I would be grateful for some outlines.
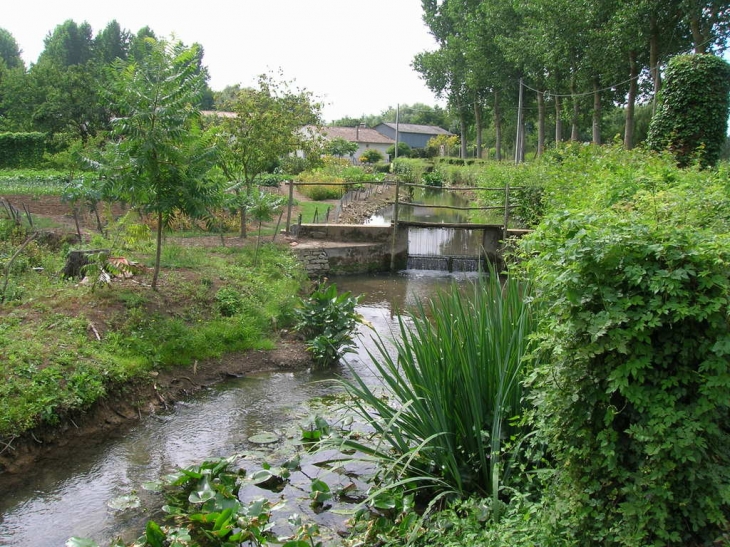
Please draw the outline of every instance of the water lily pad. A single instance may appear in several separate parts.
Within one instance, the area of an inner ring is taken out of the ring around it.
[[[261,432],[248,438],[248,441],[255,444],[268,444],[280,441],[279,440],[279,436],[272,432]]]
[[[138,496],[134,495],[123,495],[125,496],[120,496],[109,501],[108,505],[110,508],[123,511],[140,507],[141,502]]]
[[[147,491],[152,492],[161,492],[163,488],[163,482],[160,480],[156,481],[150,481],[142,483],[142,488]]]
[[[66,541],[65,547],[99,547],[97,543],[91,539],[83,538],[73,537]]]

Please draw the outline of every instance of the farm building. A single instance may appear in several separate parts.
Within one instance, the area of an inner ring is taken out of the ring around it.
[[[398,137],[398,141],[406,144],[412,148],[416,148],[420,149],[425,148],[429,140],[433,137],[440,135],[452,136],[453,134],[446,130],[436,126],[411,124],[405,124],[401,123],[397,125]],[[378,132],[395,141],[396,135],[396,123],[382,123],[373,128]]]

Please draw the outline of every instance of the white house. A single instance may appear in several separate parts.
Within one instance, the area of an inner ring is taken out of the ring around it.
[[[358,148],[351,157],[355,162],[366,150],[375,149],[382,153],[384,159],[388,159],[387,149],[395,144],[394,140],[372,129],[363,126],[353,127],[340,127],[326,126],[321,128],[323,137],[328,140],[330,140],[338,137],[357,144]],[[314,128],[304,128],[311,132]]]

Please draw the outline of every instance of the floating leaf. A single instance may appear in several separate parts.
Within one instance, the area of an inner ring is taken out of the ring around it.
[[[273,443],[279,441],[279,436],[274,433],[270,432],[262,432],[248,438],[248,441],[255,444],[268,444]]]
[[[147,491],[154,492],[158,492],[162,491],[163,487],[163,481],[150,481],[142,483],[142,488]]]
[[[99,547],[95,541],[88,539],[84,538],[72,537],[65,542],[65,547]]]
[[[134,495],[123,495],[125,496],[120,496],[109,501],[108,505],[110,508],[123,511],[140,507],[141,502],[138,496]]]

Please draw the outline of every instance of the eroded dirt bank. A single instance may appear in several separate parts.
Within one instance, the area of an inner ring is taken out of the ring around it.
[[[0,443],[0,472],[5,480],[22,479],[22,474],[52,454],[56,459],[66,453],[71,458],[78,443],[102,443],[105,437],[138,421],[147,415],[157,413],[171,408],[172,404],[216,383],[255,372],[302,369],[311,366],[311,361],[302,341],[291,338],[281,338],[273,351],[255,350],[242,353],[229,354],[221,358],[197,363],[191,367],[176,367],[153,373],[149,377],[126,384],[113,387],[111,393],[87,410],[70,414],[58,426],[37,428],[26,435]]]

